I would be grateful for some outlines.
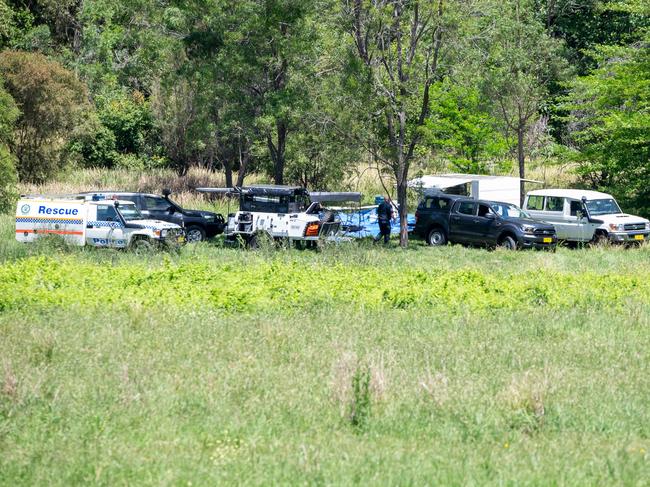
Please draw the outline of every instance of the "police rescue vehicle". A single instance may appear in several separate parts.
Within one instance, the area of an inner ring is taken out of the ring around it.
[[[200,192],[239,196],[239,211],[229,214],[225,234],[228,240],[241,239],[250,246],[255,247],[261,238],[269,238],[277,241],[284,240],[298,244],[314,244],[321,239],[334,239],[339,231],[341,224],[333,212],[326,211],[321,205],[320,201],[339,201],[353,197],[360,197],[360,193],[310,193],[304,188],[296,186],[264,185],[228,188],[195,188]]]
[[[21,197],[16,206],[16,239],[20,242],[32,242],[44,235],[60,235],[70,244],[81,246],[88,245],[97,247],[134,248],[150,247],[155,244],[178,244],[184,242],[184,233],[182,228],[175,224],[158,220],[146,220],[131,201],[107,200],[100,195],[84,197],[74,196],[52,196],[34,195]]]

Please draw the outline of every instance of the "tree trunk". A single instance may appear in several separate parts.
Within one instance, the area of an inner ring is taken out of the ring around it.
[[[230,188],[233,187],[233,180],[232,161],[228,158],[225,159],[223,164],[225,172],[225,183],[226,187]]]
[[[525,125],[520,123],[517,128],[517,135],[518,139],[517,146],[518,161],[520,182],[520,206],[523,206],[525,195],[525,184],[524,180],[525,176],[525,160],[524,145]]]
[[[400,246],[404,248],[408,247],[408,240],[407,211],[408,211],[407,204],[407,180],[403,171],[398,179],[397,186],[397,194],[400,223]]]
[[[240,138],[239,149],[239,168],[236,185],[239,187],[243,186],[245,176],[247,171],[248,164],[250,160],[250,151],[248,145],[248,139],[246,139],[244,143],[246,147],[242,147],[242,143]]]
[[[283,185],[283,177],[285,161],[286,138],[287,134],[287,125],[284,121],[280,120],[276,122],[277,134],[277,144],[274,145],[271,134],[267,134],[267,142],[273,163],[273,175],[275,184],[279,185]]]

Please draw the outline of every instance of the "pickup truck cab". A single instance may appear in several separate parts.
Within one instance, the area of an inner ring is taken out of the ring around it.
[[[162,195],[134,192],[114,192],[116,191],[82,193],[82,195],[100,195],[107,199],[117,199],[134,203],[142,215],[147,218],[170,222],[185,228],[187,242],[199,242],[223,233],[226,226],[224,217],[220,214],[208,211],[185,209],[171,199],[169,190],[164,190]]]
[[[605,241],[625,243],[630,242],[642,242],[648,239],[650,232],[650,222],[646,219],[636,216],[623,213],[613,196],[601,192],[582,190],[560,189],[531,190],[527,195],[524,203],[524,207],[534,220],[542,221],[552,224],[556,229],[558,239],[571,242],[592,242]]]
[[[425,196],[417,209],[415,233],[424,239],[429,245],[438,246],[448,242],[491,247],[502,247],[507,249],[530,248],[554,248],[557,243],[556,231],[552,225],[532,220],[528,214],[515,205],[509,203],[470,199],[451,195],[434,194]]]

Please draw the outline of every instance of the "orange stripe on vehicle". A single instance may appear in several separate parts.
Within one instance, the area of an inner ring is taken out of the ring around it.
[[[33,233],[37,234],[46,233],[50,233],[62,235],[83,235],[83,231],[74,231],[52,230],[42,230],[22,229],[16,229],[16,233]]]

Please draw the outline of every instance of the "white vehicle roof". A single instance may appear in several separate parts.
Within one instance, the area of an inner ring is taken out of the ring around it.
[[[614,199],[610,194],[590,190],[570,189],[544,189],[542,190],[536,190],[528,192],[528,196],[549,196],[562,197],[579,200],[584,196],[587,200],[606,199]]]
[[[93,200],[89,198],[81,197],[73,195],[22,195],[20,200],[30,200],[55,203],[78,204],[83,204],[88,203],[97,205],[98,204],[112,204],[116,201],[118,201],[120,205],[134,205],[133,201],[116,199],[107,199]]]

